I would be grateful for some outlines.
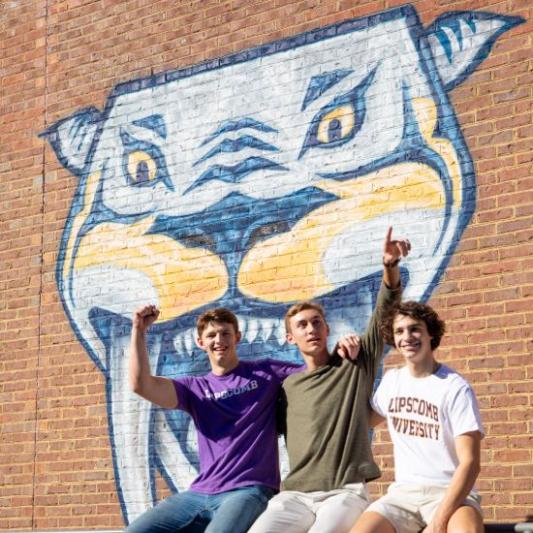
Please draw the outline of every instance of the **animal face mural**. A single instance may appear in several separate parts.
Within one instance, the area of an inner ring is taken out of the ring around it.
[[[429,298],[472,215],[476,201],[473,166],[447,95],[486,57],[497,37],[522,20],[476,12],[455,12],[441,17],[424,30],[412,6],[404,7],[324,28],[183,70],[168,72],[116,86],[102,112],[90,107],[60,121],[45,132],[61,163],[80,179],[65,228],[57,265],[58,288],[66,311],[77,336],[106,379],[109,423],[117,486],[127,523],[156,502],[155,475],[158,470],[173,490],[184,490],[195,476],[196,454],[194,431],[186,414],[154,408],[131,393],[126,380],[131,313],[142,303],[156,303],[163,313],[149,336],[152,371],[168,376],[207,372],[207,357],[194,346],[194,322],[203,309],[224,305],[236,311],[243,329],[240,358],[276,357],[290,360],[298,357],[286,343],[282,318],[289,304],[302,299],[314,299],[326,306],[333,339],[348,331],[363,330],[369,318],[382,274],[381,249],[387,226],[412,240],[413,254],[401,265],[406,298],[422,300]]]

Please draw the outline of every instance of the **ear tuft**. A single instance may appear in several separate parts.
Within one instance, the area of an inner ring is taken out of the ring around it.
[[[441,16],[427,29],[426,34],[437,68],[446,90],[450,91],[465,80],[489,54],[496,40],[504,33],[515,26],[524,22],[523,17],[513,17],[484,12],[466,11],[449,12]]]
[[[38,136],[45,137],[50,143],[62,165],[74,174],[81,177],[85,168],[89,161],[89,156],[102,120],[102,115],[95,107],[90,107],[82,110],[70,116],[55,123]]]

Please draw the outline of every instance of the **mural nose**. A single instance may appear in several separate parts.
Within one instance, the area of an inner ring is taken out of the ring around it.
[[[311,211],[337,198],[334,194],[312,187],[308,187],[290,195],[279,198],[259,200],[237,193],[232,193],[203,211],[182,217],[158,217],[152,231],[167,234],[186,246],[205,248],[219,256],[225,263],[230,276],[228,292],[235,295],[238,272],[244,256],[256,243],[273,235],[289,231],[294,224]]]

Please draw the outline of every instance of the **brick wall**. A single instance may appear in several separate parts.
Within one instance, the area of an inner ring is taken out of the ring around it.
[[[219,66],[193,67],[224,55],[237,65],[260,58],[260,64],[280,68],[296,45],[291,37],[351,19],[372,16],[401,5],[395,1],[158,1],[28,1],[5,2],[0,9],[1,68],[0,249],[0,400],[0,529],[45,529],[116,528],[144,507],[151,478],[141,460],[135,464],[131,441],[146,434],[133,435],[126,414],[147,412],[143,405],[115,395],[124,366],[113,367],[103,355],[112,353],[100,328],[115,328],[117,340],[127,335],[127,322],[94,313],[106,296],[112,316],[124,316],[147,295],[141,277],[122,277],[117,266],[137,264],[127,250],[136,247],[135,234],[117,218],[120,213],[131,223],[140,212],[136,197],[124,194],[118,181],[101,192],[91,189],[91,176],[111,175],[110,168],[131,169],[114,151],[109,157],[88,149],[87,139],[98,134],[103,149],[117,149],[98,128],[113,121],[121,95],[135,95],[144,82],[153,84],[153,98],[169,84],[213,78],[217,82],[207,115],[217,116],[224,107],[235,107],[234,94],[260,91],[219,75]],[[447,336],[438,357],[461,372],[475,386],[486,429],[479,482],[487,521],[521,521],[533,513],[532,401],[532,199],[532,7],[529,0],[417,1],[411,3],[425,29],[440,15],[458,10],[483,11],[526,20],[499,34],[492,49],[483,51],[483,60],[459,82],[445,91],[449,102],[439,104],[438,112],[455,117],[464,141],[454,137],[463,179],[472,178],[462,200],[475,188],[476,204],[463,206],[455,233],[435,268],[435,277],[412,294],[430,295],[430,302],[447,320]],[[274,274],[251,268],[241,280],[244,291],[280,305],[288,302],[284,295],[317,296],[343,287],[342,275],[330,286],[323,280],[308,288],[296,284],[298,278],[318,279],[313,261],[328,255],[310,229],[301,231],[302,250],[281,255]],[[180,299],[205,304],[222,292],[215,259],[210,254],[187,258],[194,267],[190,274],[166,270],[160,279],[185,284]],[[387,432],[378,431],[374,450],[385,475],[371,487],[373,494],[382,494],[393,475]],[[325,36],[316,32],[319,54],[304,57],[298,69],[286,70],[296,81],[320,61],[331,61]],[[143,258],[143,276],[174,257],[163,240],[148,242],[151,259]],[[171,172],[193,158],[184,139],[164,152],[172,154],[167,180],[179,179]],[[182,483],[194,476],[185,452],[176,464],[165,464],[161,469],[178,473]],[[159,189],[140,184],[135,190],[149,203],[171,190],[160,177]],[[168,105],[195,107],[194,97],[183,104],[170,95],[146,105],[153,111]],[[282,103],[268,112],[274,122],[290,112],[291,94],[286,93]],[[159,130],[152,124],[151,134],[144,134],[139,150],[158,165],[161,161],[145,148]],[[238,52],[277,41],[286,47],[239,57]],[[340,166],[377,141],[332,157]],[[150,179],[150,161],[136,159],[137,178]],[[327,212],[319,225],[326,234],[340,221]],[[380,243],[379,224],[358,236]],[[214,129],[200,111],[186,116],[191,129],[196,119]],[[435,228],[440,231],[456,207],[436,217]],[[98,240],[83,241],[99,223],[106,224]],[[322,150],[309,164],[332,165],[322,154],[338,154]],[[194,308],[176,309],[168,304],[167,317],[194,312]],[[160,497],[169,491],[160,475],[153,476]],[[382,184],[394,198],[393,187],[374,175],[374,193]],[[160,284],[153,284],[161,301],[173,300]],[[419,248],[432,242],[419,228]],[[105,269],[91,258],[108,253]],[[108,206],[92,211],[101,193]],[[229,227],[238,228],[240,212],[230,217]],[[228,234],[223,232],[215,238],[217,251]],[[181,77],[172,73],[192,65],[193,69]],[[169,124],[165,133],[169,141],[177,125]],[[305,212],[301,198],[289,205]],[[97,167],[98,158],[108,157],[108,166]],[[72,254],[80,248],[87,254],[80,259]],[[385,366],[401,362],[392,354]],[[213,268],[196,275],[212,259]],[[206,96],[195,88],[196,103]],[[176,420],[182,434],[187,429],[182,420]],[[378,215],[386,199],[375,202]],[[111,356],[120,357],[120,341]],[[409,220],[406,207],[398,220]],[[143,108],[140,99],[130,113]],[[108,427],[115,412],[114,432]],[[297,117],[295,129],[306,121]],[[81,237],[75,233],[90,227]]]

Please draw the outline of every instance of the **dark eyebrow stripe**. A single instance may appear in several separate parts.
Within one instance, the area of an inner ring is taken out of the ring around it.
[[[332,87],[337,84],[354,71],[350,69],[339,69],[317,76],[313,76],[310,80],[302,106],[302,111],[305,110],[308,105],[319,97]]]
[[[134,120],[132,123],[136,126],[151,130],[158,134],[160,137],[166,139],[167,135],[166,125],[163,116],[160,114],[154,114],[140,119]]]

